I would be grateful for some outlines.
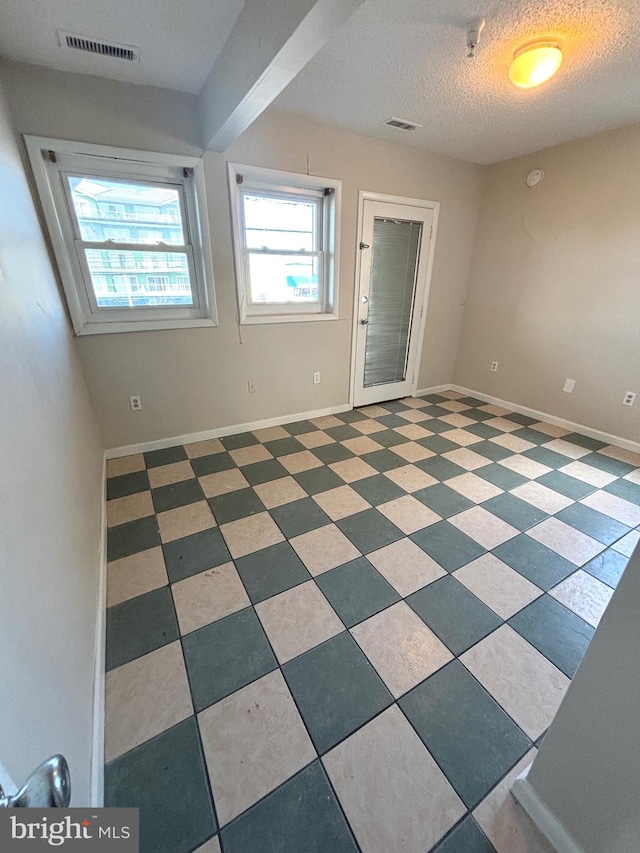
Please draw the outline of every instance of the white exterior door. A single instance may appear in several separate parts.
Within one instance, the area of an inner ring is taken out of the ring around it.
[[[352,367],[353,381],[353,405],[360,406],[411,395],[415,388],[417,362],[421,348],[426,309],[427,286],[431,267],[434,218],[437,212],[437,204],[410,200],[384,201],[365,197],[361,206],[360,227],[360,259],[354,323],[355,342]]]

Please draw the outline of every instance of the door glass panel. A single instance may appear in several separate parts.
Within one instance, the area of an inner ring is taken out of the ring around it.
[[[369,307],[365,354],[364,387],[405,381],[410,332],[417,274],[418,254],[423,223],[374,218],[371,272],[369,291]]]

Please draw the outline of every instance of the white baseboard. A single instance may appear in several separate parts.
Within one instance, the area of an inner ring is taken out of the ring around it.
[[[428,394],[440,393],[444,391],[452,390],[452,386],[449,384],[442,385],[436,386],[420,390],[416,390],[412,396],[419,397],[424,396]]]
[[[514,412],[520,413],[554,425],[562,427],[570,431],[575,432],[636,453],[640,453],[640,443],[636,442],[573,422],[533,409],[466,388],[452,384],[448,388],[464,395],[477,398],[489,403],[500,406]]]
[[[539,796],[533,787],[526,778],[519,777],[514,783],[511,790],[514,797],[542,834],[558,853],[586,853],[582,847],[568,831],[564,825]]]
[[[347,403],[341,405],[318,410],[286,415],[254,422],[231,425],[195,433],[154,440],[125,446],[107,449],[105,453],[106,459],[116,458],[171,447],[178,445],[192,443],[280,425],[345,412],[351,410],[351,405]]]
[[[93,712],[93,729],[90,778],[90,804],[94,807],[102,807],[104,803],[104,738],[105,716],[105,660],[106,638],[106,595],[107,569],[106,548],[107,526],[106,485],[106,453],[103,461],[100,536],[99,557],[99,568],[94,663]]]

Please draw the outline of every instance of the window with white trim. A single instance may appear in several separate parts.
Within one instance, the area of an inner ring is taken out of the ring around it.
[[[25,139],[76,334],[86,334],[215,325],[216,318],[201,160],[32,137]]]
[[[301,175],[229,163],[229,172],[240,321],[244,323],[287,322],[302,320],[336,319],[337,315],[337,282],[340,181],[315,176]]]

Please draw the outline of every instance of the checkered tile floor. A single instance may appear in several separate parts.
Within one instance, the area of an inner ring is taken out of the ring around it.
[[[109,465],[106,759],[106,804],[141,807],[142,853],[191,853],[338,853],[361,850],[370,853],[512,853],[507,792],[512,779],[534,756],[640,534],[640,456],[458,394],[448,392],[110,461]],[[531,834],[527,851],[548,851],[541,839]]]

